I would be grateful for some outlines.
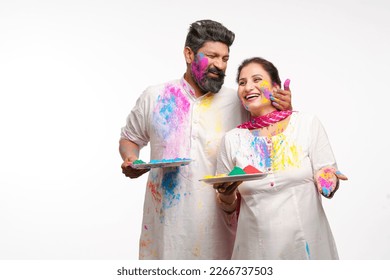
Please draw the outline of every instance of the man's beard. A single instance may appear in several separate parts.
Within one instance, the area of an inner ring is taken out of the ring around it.
[[[215,67],[209,67],[205,72],[200,79],[191,71],[192,78],[193,78],[195,82],[201,90],[203,94],[210,92],[215,93],[219,92],[224,82],[225,72]],[[212,78],[207,76],[208,73],[212,73],[218,75],[218,77]]]

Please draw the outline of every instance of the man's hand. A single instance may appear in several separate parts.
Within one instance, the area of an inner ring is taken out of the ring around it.
[[[284,90],[283,90],[278,87],[277,88],[273,93],[271,97],[272,105],[279,110],[292,110],[291,98],[290,81],[288,78],[284,83]]]
[[[138,158],[128,157],[130,158],[125,158],[125,159],[121,166],[122,170],[122,173],[127,177],[133,178],[137,178],[139,177],[150,170],[151,169],[136,169],[131,167],[131,164]]]

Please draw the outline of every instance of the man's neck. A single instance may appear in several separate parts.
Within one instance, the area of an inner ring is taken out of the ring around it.
[[[193,79],[191,74],[187,71],[184,75],[184,78],[190,86],[194,89],[195,93],[195,97],[198,98],[204,95],[206,93],[204,93]]]

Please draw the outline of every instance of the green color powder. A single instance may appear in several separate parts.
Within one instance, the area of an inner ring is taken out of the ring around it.
[[[229,176],[236,175],[242,175],[247,173],[242,169],[239,167],[235,166],[232,171],[228,174]]]
[[[144,164],[147,163],[142,160],[138,159],[134,161],[133,164]]]

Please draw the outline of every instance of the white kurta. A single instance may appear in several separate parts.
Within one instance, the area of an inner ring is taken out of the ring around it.
[[[325,131],[318,118],[302,113],[294,112],[291,116],[290,121],[284,132],[269,138],[254,135],[249,130],[236,128],[228,132],[221,145],[221,152],[218,158],[217,173],[228,173],[235,165],[243,168],[248,165],[252,165],[264,172],[271,172],[268,176],[260,180],[243,182],[238,189],[242,198],[233,255],[232,259],[338,259],[337,249],[321,201],[321,196],[317,190],[313,180],[313,172],[325,166],[336,166],[335,159]]]
[[[215,173],[217,150],[224,134],[243,121],[247,116],[238,101],[237,94],[232,90],[224,88],[217,94],[207,94],[199,98],[195,98],[191,87],[185,80],[181,79],[157,86],[150,87],[141,95],[132,111],[128,116],[126,126],[122,128],[121,137],[132,141],[143,147],[150,142],[151,154],[150,159],[190,158],[194,160],[190,165],[176,168],[152,169],[149,173],[145,197],[141,238],[139,255],[140,259],[229,259],[231,256],[235,232],[224,223],[223,216],[217,207],[215,200],[215,192],[211,186],[199,181],[205,176]]]

